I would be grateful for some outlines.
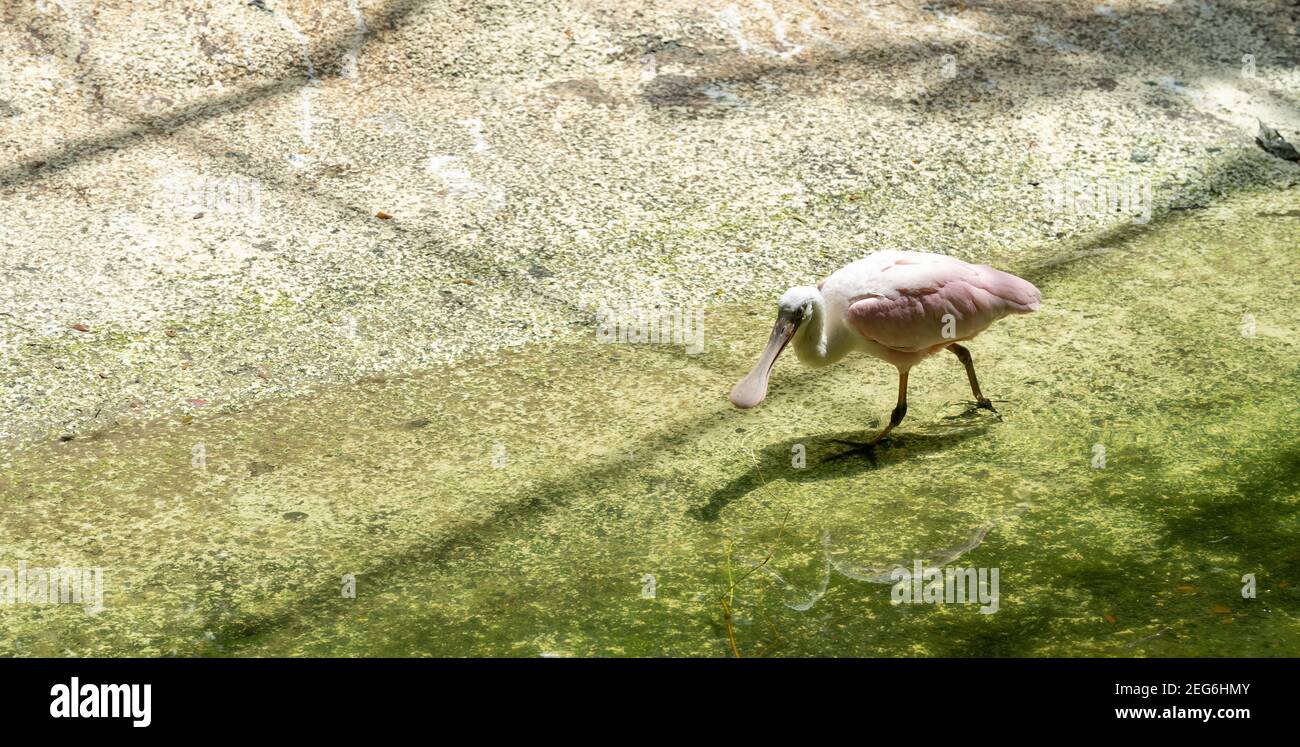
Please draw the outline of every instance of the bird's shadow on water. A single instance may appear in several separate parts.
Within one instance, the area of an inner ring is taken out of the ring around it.
[[[862,443],[866,435],[859,430],[792,438],[752,449],[752,466],[714,492],[705,504],[688,509],[689,516],[704,522],[716,522],[724,508],[765,485],[781,481],[808,482],[845,478],[903,463],[918,455],[948,449],[985,432],[990,423],[975,423],[966,425],[932,426],[923,432],[909,432],[886,438],[870,453],[857,452],[843,442]],[[803,447],[803,467],[797,466],[799,446]]]

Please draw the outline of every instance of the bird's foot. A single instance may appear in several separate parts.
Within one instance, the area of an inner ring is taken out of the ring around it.
[[[987,398],[981,398],[977,400],[963,400],[948,404],[963,404],[967,405],[967,409],[962,413],[955,415],[945,416],[946,420],[962,419],[967,418],[975,414],[979,410],[986,410],[994,414],[998,421],[1002,421],[1002,416],[994,406],[993,402],[1008,402],[1008,400],[991,400]]]

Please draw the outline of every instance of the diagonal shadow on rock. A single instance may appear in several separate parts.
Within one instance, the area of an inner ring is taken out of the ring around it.
[[[0,165],[0,187],[9,187],[41,179],[101,153],[134,145],[150,137],[168,136],[195,123],[217,118],[248,107],[262,99],[287,95],[300,89],[307,81],[305,71],[298,71],[296,65],[280,71],[280,77],[184,105],[171,112],[151,116],[113,112],[126,119],[126,123],[99,133],[68,141],[18,162]],[[357,32],[351,27],[326,35],[312,44],[308,54],[309,58],[324,61],[316,72],[319,78],[333,78],[341,72],[340,60],[357,44]],[[409,17],[430,0],[392,0],[367,13],[369,30],[362,35],[364,43],[369,43],[405,23]],[[80,56],[72,57],[65,52],[62,56],[81,69],[83,78],[93,93],[108,86]],[[3,2],[0,7],[7,10],[13,3]]]

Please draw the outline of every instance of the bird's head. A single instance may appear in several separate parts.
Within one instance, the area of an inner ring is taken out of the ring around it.
[[[801,325],[814,314],[815,302],[820,293],[814,286],[798,286],[790,289],[782,295],[778,302],[778,314],[768,342],[758,361],[750,372],[734,386],[730,393],[729,399],[737,408],[746,409],[756,406],[764,400],[767,393],[769,376],[777,358],[795,335]]]

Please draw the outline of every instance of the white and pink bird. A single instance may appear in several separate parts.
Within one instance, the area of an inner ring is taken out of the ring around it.
[[[961,345],[1006,315],[1035,312],[1041,305],[1040,291],[1028,281],[986,265],[973,265],[949,256],[911,251],[880,251],[842,267],[816,286],[791,287],[779,300],[777,319],[766,347],[753,369],[731,389],[730,401],[741,410],[756,406],[765,399],[772,367],[784,348],[791,343],[799,359],[806,365],[821,368],[857,350],[895,365],[899,374],[898,399],[887,426],[863,447],[870,449],[901,422],[907,411],[906,394],[909,370],[926,357],[945,349],[951,350],[965,367],[977,407],[994,411],[993,403],[981,393],[969,351]]]

